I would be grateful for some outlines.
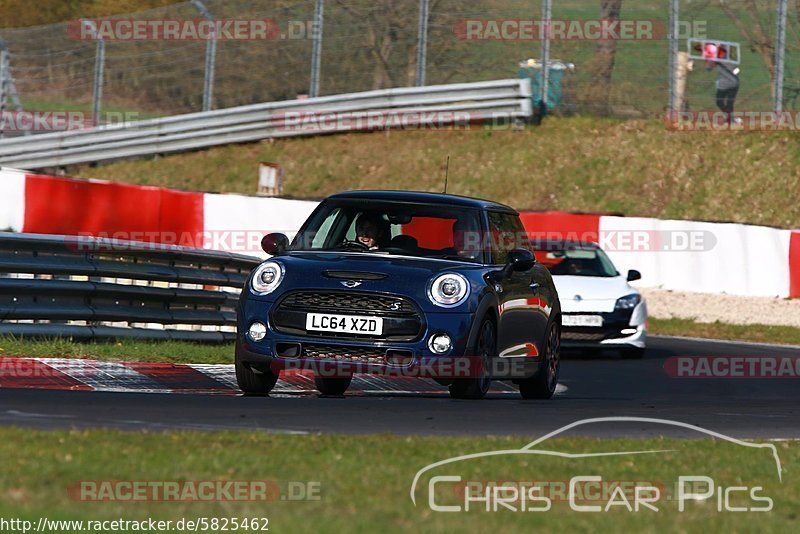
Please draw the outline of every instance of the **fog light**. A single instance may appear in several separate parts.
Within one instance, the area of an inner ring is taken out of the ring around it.
[[[266,327],[263,323],[256,321],[250,325],[248,331],[248,335],[250,339],[257,342],[262,340],[266,335],[267,331]]]
[[[621,330],[621,334],[626,335],[631,335],[637,333],[637,329],[635,328],[627,328]]]
[[[449,335],[442,333],[440,334],[434,334],[429,340],[428,344],[429,348],[433,353],[438,354],[443,354],[447,352],[451,349],[452,345],[452,341]]]

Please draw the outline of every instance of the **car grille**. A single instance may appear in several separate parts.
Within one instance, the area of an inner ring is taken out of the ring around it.
[[[371,348],[369,347],[354,347],[314,344],[303,344],[302,357],[312,359],[316,359],[333,360],[347,362],[380,363],[385,363],[385,350]]]
[[[578,332],[563,330],[561,336],[562,340],[581,341],[602,341],[606,336],[604,332],[591,333],[583,332]]]
[[[418,339],[424,331],[424,322],[422,314],[413,300],[400,296],[348,291],[294,291],[284,296],[273,309],[271,315],[272,324],[277,331],[287,334],[343,339],[363,339],[386,341],[412,341]],[[366,316],[379,316],[383,318],[384,332],[379,336],[369,336],[341,333],[305,331],[306,315],[311,312]]]
[[[289,293],[282,301],[281,305],[297,309],[303,309],[309,311],[324,311],[344,313],[406,315],[412,315],[417,313],[416,306],[409,299],[398,296],[370,294],[366,293],[335,291],[329,292],[318,292],[302,291]]]

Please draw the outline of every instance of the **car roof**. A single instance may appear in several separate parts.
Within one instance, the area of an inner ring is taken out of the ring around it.
[[[362,190],[337,193],[327,198],[338,200],[371,200],[401,202],[412,202],[432,204],[440,204],[489,210],[503,211],[517,214],[516,210],[506,205],[492,201],[456,195],[438,193],[407,191],[377,190]]]

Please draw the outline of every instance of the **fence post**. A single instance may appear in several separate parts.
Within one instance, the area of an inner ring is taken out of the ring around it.
[[[315,7],[313,30],[313,39],[311,65],[311,73],[310,80],[309,97],[314,98],[319,96],[321,57],[321,52],[323,37],[324,11],[324,0],[316,0]]]
[[[13,105],[16,112],[21,113],[23,108],[11,70],[11,54],[4,40],[0,39],[0,109],[0,139],[4,134],[3,130],[5,125],[5,120],[2,116],[2,111],[10,107],[9,102]],[[25,129],[22,135],[27,136],[31,135],[30,131]]]
[[[773,104],[775,115],[782,113],[783,107],[783,90],[785,66],[786,25],[787,23],[787,4],[788,0],[779,0],[778,4],[777,27],[775,49],[775,76],[773,92]]]
[[[668,64],[669,78],[669,99],[667,109],[671,120],[674,113],[678,111],[679,99],[677,88],[679,40],[680,25],[679,16],[679,0],[670,0],[670,6],[669,21],[670,27],[668,39],[669,41],[669,60]]]
[[[96,126],[100,124],[100,116],[102,101],[103,80],[104,72],[105,44],[103,39],[99,36],[96,26],[92,21],[84,19],[82,23],[86,25],[91,31],[96,42],[96,52],[94,76],[94,83],[93,102],[92,115],[93,125]]]
[[[429,10],[430,0],[420,0],[420,6],[418,30],[417,57],[416,66],[417,66],[416,77],[416,86],[420,87],[426,85],[426,69],[428,32]]]
[[[552,0],[543,0],[542,15],[542,30],[544,33],[541,46],[542,66],[540,104],[544,112],[547,108],[549,84],[550,41],[551,33],[552,5]]]
[[[215,73],[215,68],[217,40],[215,21],[206,7],[200,0],[192,0],[192,4],[200,13],[204,18],[212,24],[211,35],[207,42],[205,60],[205,67],[203,97],[203,111],[208,111],[212,108],[213,92],[213,88]]]
[[[8,60],[8,53],[4,45],[0,42],[0,138],[4,137],[5,120],[6,98],[7,79],[6,72],[8,68],[9,61]]]

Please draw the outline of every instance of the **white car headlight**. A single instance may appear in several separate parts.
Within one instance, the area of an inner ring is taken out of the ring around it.
[[[447,273],[438,276],[431,281],[428,288],[428,295],[430,300],[435,304],[442,307],[454,307],[459,305],[465,301],[470,292],[470,286],[468,280],[462,275],[455,273]]]
[[[253,292],[259,295],[266,295],[273,292],[280,284],[284,276],[284,268],[281,263],[274,261],[268,261],[261,264],[255,271],[251,281],[251,287]]]
[[[641,300],[641,295],[637,293],[636,294],[632,294],[619,298],[616,303],[615,309],[620,310],[627,310],[635,308]]]

